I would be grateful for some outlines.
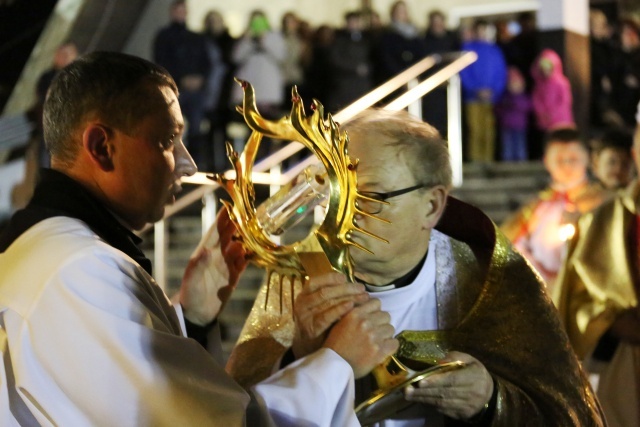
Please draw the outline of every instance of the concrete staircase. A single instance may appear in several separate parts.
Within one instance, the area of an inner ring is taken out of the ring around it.
[[[541,162],[523,162],[518,163],[465,164],[463,185],[459,188],[453,189],[452,194],[456,197],[480,208],[495,222],[499,224],[512,212],[535,195],[539,191],[547,185],[549,179],[546,170]]]
[[[521,163],[466,164],[464,170],[464,185],[454,190],[453,195],[484,210],[498,224],[511,212],[545,186],[548,178],[543,166],[540,162]],[[172,218],[169,223],[170,241],[168,256],[168,278],[167,293],[171,296],[179,287],[188,258],[199,241],[202,234],[199,207],[187,213]],[[220,321],[223,328],[223,348],[227,356],[237,340],[247,315],[251,309],[258,290],[265,277],[264,271],[254,266],[250,265],[245,272],[233,296],[221,316]],[[153,259],[153,247],[148,244],[144,248],[146,255]],[[144,240],[151,243],[154,239],[149,234]]]

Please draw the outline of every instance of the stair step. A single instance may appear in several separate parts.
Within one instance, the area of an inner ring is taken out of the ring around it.
[[[530,162],[504,162],[488,164],[484,163],[466,163],[463,167],[463,174],[464,178],[483,177],[487,178],[505,176],[525,176],[529,175],[542,176],[546,175],[546,171],[542,162],[536,161]]]
[[[545,177],[535,176],[510,176],[508,177],[496,177],[488,179],[488,178],[477,177],[466,179],[461,187],[458,188],[454,191],[496,191],[500,190],[513,191],[524,189],[538,189],[544,187],[548,181]]]

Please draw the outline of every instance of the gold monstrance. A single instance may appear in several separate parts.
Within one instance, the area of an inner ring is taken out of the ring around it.
[[[357,160],[352,162],[347,153],[348,137],[333,120],[329,113],[326,125],[323,117],[325,109],[316,99],[312,105],[313,114],[306,116],[303,104],[295,86],[292,92],[292,105],[291,114],[276,121],[270,121],[261,116],[256,107],[254,89],[248,82],[238,81],[244,88],[243,106],[237,108],[252,131],[243,152],[239,156],[227,142],[227,151],[236,173],[236,179],[227,179],[218,173],[212,176],[230,195],[234,205],[223,201],[229,212],[231,219],[236,223],[240,237],[247,250],[252,254],[251,261],[267,270],[271,274],[276,273],[283,277],[301,277],[307,274],[299,257],[300,243],[282,245],[274,243],[264,231],[256,214],[254,186],[251,179],[253,165],[263,136],[272,138],[299,142],[314,153],[326,170],[329,187],[329,195],[324,222],[310,235],[317,240],[332,267],[353,280],[353,265],[348,250],[350,246],[372,253],[351,239],[351,233],[360,232],[386,242],[386,240],[359,227],[354,218],[356,214],[368,216],[384,222],[388,221],[360,210],[357,206],[357,199],[375,201],[357,192]]]
[[[268,284],[273,273],[279,275],[281,288],[285,277],[290,277],[291,287],[296,277],[303,282],[310,272],[304,261],[303,247],[320,246],[332,268],[346,275],[350,280],[354,280],[353,263],[348,251],[352,247],[373,253],[351,239],[352,232],[359,232],[388,243],[388,241],[359,227],[355,219],[356,214],[373,218],[386,223],[390,221],[365,212],[358,208],[358,200],[368,200],[374,202],[390,204],[369,198],[357,191],[357,160],[353,161],[348,157],[348,137],[333,120],[330,113],[324,120],[324,107],[315,99],[310,107],[314,111],[309,117],[305,113],[303,102],[294,86],[292,93],[292,104],[291,114],[276,121],[268,120],[261,116],[256,106],[254,89],[248,82],[237,80],[244,90],[243,106],[236,109],[241,113],[252,132],[241,155],[234,151],[231,144],[227,143],[227,153],[236,173],[236,179],[227,179],[218,173],[210,177],[220,184],[229,194],[234,204],[223,202],[236,225],[242,242],[250,254],[252,262],[268,271]],[[305,239],[306,244],[299,242],[289,245],[276,244],[263,229],[256,212],[254,187],[251,177],[259,146],[264,136],[271,138],[300,142],[314,154],[325,168],[329,185],[329,195],[325,218],[321,225]],[[433,373],[460,367],[460,361],[442,365],[419,372],[412,371],[392,356],[372,371],[379,388],[371,398],[355,409],[362,424],[368,424],[384,418],[409,405],[402,397],[402,390],[407,386]]]

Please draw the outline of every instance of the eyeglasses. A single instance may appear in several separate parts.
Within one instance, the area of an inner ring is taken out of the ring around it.
[[[362,198],[358,199],[358,208],[364,212],[370,214],[377,214],[381,212],[383,205],[388,205],[387,199],[405,194],[429,186],[426,184],[420,184],[402,189],[384,193],[376,192],[361,192],[359,193],[367,199]]]

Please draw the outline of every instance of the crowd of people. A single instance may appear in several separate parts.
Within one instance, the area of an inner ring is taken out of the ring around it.
[[[425,32],[413,24],[406,4],[402,1],[395,2],[391,10],[389,27],[383,27],[378,14],[352,11],[345,14],[344,26],[338,29],[324,24],[315,29],[293,12],[284,14],[279,29],[271,23],[262,10],[252,11],[242,36],[235,38],[231,37],[219,12],[212,11],[206,15],[202,34],[186,28],[186,5],[184,1],[175,1],[170,8],[171,24],[159,32],[154,42],[154,61],[168,69],[177,79],[182,91],[185,68],[190,68],[200,83],[195,90],[206,100],[193,99],[192,90],[180,99],[190,129],[187,140],[199,165],[206,169],[221,165],[219,156],[211,156],[211,147],[223,146],[225,125],[233,117],[228,114],[241,100],[242,88],[233,82],[233,76],[251,82],[259,96],[258,100],[261,113],[268,117],[275,117],[286,111],[290,105],[291,89],[294,84],[305,99],[319,98],[327,111],[337,112],[384,81],[431,53],[456,51],[459,47],[457,36],[446,28],[445,15],[438,11],[429,14],[429,28]],[[208,118],[208,126],[202,126],[202,118]]]
[[[514,20],[464,22],[456,31],[447,30],[446,15],[437,10],[431,11],[422,24],[411,15],[406,3],[401,0],[392,4],[387,22],[373,10],[347,12],[342,28],[324,25],[314,28],[294,12],[284,14],[279,29],[271,23],[262,10],[252,12],[243,35],[237,38],[231,37],[219,12],[211,11],[205,17],[201,34],[186,29],[186,2],[174,1],[170,12],[172,23],[158,34],[154,44],[154,60],[177,75],[179,84],[186,67],[191,67],[198,76],[196,83],[187,78],[189,86],[180,99],[191,129],[189,135],[196,160],[205,170],[223,166],[221,156],[226,124],[235,117],[230,112],[240,100],[241,90],[233,81],[233,76],[251,81],[260,95],[260,110],[267,116],[277,116],[290,106],[291,86],[296,85],[304,99],[318,98],[328,111],[336,112],[367,92],[429,54],[466,50],[478,53],[478,61],[461,73],[463,90],[465,158],[470,161],[523,161],[542,158],[544,135],[549,130],[574,123],[571,86],[563,71],[562,59],[553,50],[539,48],[534,13],[522,13]],[[633,19],[625,19],[610,26],[601,10],[592,10],[591,17],[592,84],[591,122],[596,133],[610,127],[628,127],[633,125],[635,105],[640,98],[640,27]],[[444,91],[440,87],[423,99],[423,118],[446,135],[447,127]],[[180,45],[182,54],[172,54]]]

